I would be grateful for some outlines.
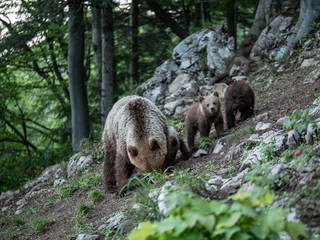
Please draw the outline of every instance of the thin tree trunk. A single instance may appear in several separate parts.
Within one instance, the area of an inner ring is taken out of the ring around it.
[[[134,87],[138,82],[138,62],[139,58],[138,51],[138,0],[132,0],[131,7],[130,24],[131,36],[130,34],[131,46],[131,55],[129,71],[130,77],[130,91],[132,91]]]
[[[113,26],[113,21],[112,16],[113,18],[112,7],[112,0],[104,0],[102,10],[102,19],[101,23],[102,27],[102,75],[101,98],[101,102],[102,124],[104,124],[107,116],[112,107],[113,103],[113,98],[114,76],[114,49]]]
[[[152,11],[154,11],[157,17],[168,27],[178,36],[182,39],[186,38],[188,36],[187,31],[183,28],[166,12],[165,12],[157,2],[153,0],[145,0]]]
[[[69,85],[70,93],[71,110],[72,122],[72,143],[73,151],[75,152],[79,150],[79,145],[81,140],[89,136],[89,118],[87,96],[85,81],[84,60],[84,42],[83,1],[74,1],[69,3],[69,16],[68,29],[69,37],[68,60]]]
[[[96,91],[98,101],[101,101],[101,94],[102,64],[102,50],[101,19],[101,8],[96,7],[92,7],[92,36],[93,52],[94,56],[95,72]],[[97,110],[101,118],[102,113],[101,112],[101,104],[98,104],[98,110]],[[103,129],[103,122],[101,122],[101,129]],[[94,2],[97,3],[99,2]]]
[[[185,28],[185,29],[188,33],[189,25],[189,20],[188,13],[185,6],[184,0],[180,0],[181,4],[181,5],[183,16]]]
[[[227,18],[228,34],[234,38],[234,50],[238,49],[237,48],[237,15],[236,0],[228,0],[227,5]]]

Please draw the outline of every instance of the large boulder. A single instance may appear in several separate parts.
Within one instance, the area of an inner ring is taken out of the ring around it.
[[[179,43],[174,49],[172,54],[172,58],[166,61],[156,69],[154,76],[138,87],[134,93],[147,98],[152,101],[162,110],[168,115],[180,114],[184,112],[188,106],[196,100],[198,95],[201,95],[200,88],[208,83],[213,76],[224,72],[233,54],[234,43],[233,38],[228,37],[226,29],[221,25],[214,28],[201,30],[191,35]],[[206,86],[207,89],[212,89],[212,86]]]

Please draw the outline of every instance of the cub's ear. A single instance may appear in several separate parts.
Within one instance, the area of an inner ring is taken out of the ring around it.
[[[213,95],[217,97],[219,97],[219,95],[218,91],[214,91]]]
[[[178,145],[178,141],[175,137],[171,137],[170,142],[171,142],[171,146],[173,147],[177,147]]]
[[[156,138],[152,137],[153,138],[149,138],[149,146],[152,151],[153,151],[157,150],[161,148],[160,144]]]
[[[138,156],[138,148],[134,146],[130,145],[129,145],[127,149],[127,150],[129,153],[132,158],[133,156],[133,158]]]
[[[205,98],[203,96],[199,96],[198,99],[201,104],[202,102]]]

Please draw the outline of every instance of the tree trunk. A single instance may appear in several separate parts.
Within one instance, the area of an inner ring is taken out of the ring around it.
[[[184,0],[180,0],[181,4],[182,11],[183,15],[184,23],[185,27],[184,27],[187,32],[188,32],[189,26],[189,19],[188,12],[185,6]]]
[[[87,96],[85,81],[84,62],[84,42],[83,1],[74,1],[69,3],[69,13],[68,32],[69,36],[68,59],[69,88],[70,90],[71,113],[72,119],[72,146],[74,152],[78,151],[80,141],[84,138],[89,137],[89,118]]]
[[[288,44],[290,48],[294,47],[294,45],[298,42],[303,39],[304,36],[310,32],[313,28],[310,23],[317,22],[318,22],[320,18],[320,0],[301,0],[300,3],[300,12],[298,22],[296,23],[295,30],[296,34],[295,34],[288,40]]]
[[[157,2],[153,0],[146,0],[147,3],[151,10],[155,12],[156,16],[168,27],[178,36],[182,39],[186,38],[188,36],[187,31],[186,31],[173,19],[171,17],[167,12],[165,12]]]
[[[234,38],[234,50],[238,49],[237,48],[237,15],[236,0],[228,0],[227,5],[227,18],[228,34]]]
[[[255,42],[264,28],[270,24],[275,18],[279,13],[278,12],[279,8],[278,7],[281,1],[282,0],[260,0],[256,13],[255,17],[254,22],[248,34],[244,39],[241,44],[238,51],[237,50],[236,57],[244,56],[242,57],[248,57],[250,53]]]
[[[114,46],[113,27],[113,23],[112,0],[104,0],[102,8],[102,19],[101,23],[102,27],[102,75],[101,98],[101,105],[102,121],[103,125],[107,116],[112,107],[113,103],[113,98],[114,76]]]
[[[98,101],[101,101],[101,89],[102,61],[102,53],[101,55],[102,48],[101,44],[102,40],[101,33],[101,8],[96,7],[92,7],[92,37],[93,51],[94,57],[95,71],[96,81],[95,79],[96,85],[96,92]],[[101,112],[101,106],[102,105],[98,104],[98,112],[101,118],[102,113]],[[101,129],[103,129],[103,122],[101,122]],[[98,1],[97,1],[93,3],[98,3]]]
[[[131,36],[130,34],[131,46],[131,55],[129,71],[130,79],[130,90],[131,92],[134,88],[135,84],[139,83],[138,82],[138,63],[139,59],[138,50],[138,0],[132,0],[131,7],[130,24]]]

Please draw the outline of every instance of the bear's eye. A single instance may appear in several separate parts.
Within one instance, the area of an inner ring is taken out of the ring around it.
[[[213,102],[213,105],[216,105],[216,102]]]
[[[209,107],[209,104],[207,104],[207,107]]]

